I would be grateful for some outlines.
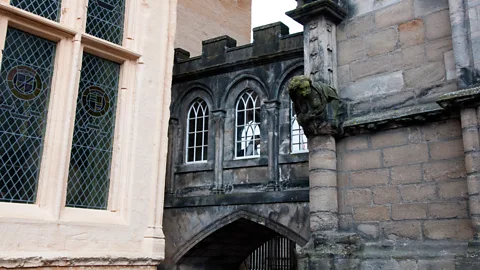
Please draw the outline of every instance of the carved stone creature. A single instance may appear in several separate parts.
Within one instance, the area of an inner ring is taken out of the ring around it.
[[[298,122],[302,126],[307,137],[319,135],[331,135],[341,133],[341,123],[343,119],[343,102],[338,96],[336,90],[329,85],[319,82],[313,82],[305,75],[294,77],[290,82],[288,88],[289,94],[293,102]]]

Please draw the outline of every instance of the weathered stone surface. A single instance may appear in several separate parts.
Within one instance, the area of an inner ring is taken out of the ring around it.
[[[406,165],[418,163],[428,161],[429,157],[428,152],[428,148],[426,144],[415,144],[417,145],[411,144],[413,145],[409,145],[391,148],[385,149],[383,150],[384,156],[383,154],[385,166],[391,166]]]
[[[453,46],[452,43],[452,39],[448,37],[449,38],[440,39],[429,42],[426,43],[426,49],[425,49],[428,62],[429,61],[439,61],[443,60],[445,51],[446,52],[452,50]]]
[[[389,204],[401,202],[400,201],[400,199],[399,192],[396,186],[388,186],[384,187],[375,187],[373,190],[373,200],[375,204],[386,204],[391,203]]]
[[[425,63],[425,54],[424,43],[419,45],[411,46],[395,52],[391,56],[391,68],[394,70],[401,70],[420,66]]]
[[[392,240],[399,240],[403,239],[420,240],[421,238],[421,222],[387,222],[382,225],[383,233],[385,238]]]
[[[419,165],[412,165],[408,166],[404,166],[394,167],[391,170],[391,178],[392,184],[402,184],[417,183],[422,181],[422,173],[421,166]]]
[[[379,234],[379,229],[378,225],[372,224],[359,224],[357,227],[357,229],[361,235],[365,238],[370,239],[374,239],[378,238]]]
[[[455,60],[453,50],[451,51],[445,52],[444,56],[446,72],[446,78],[447,80],[451,80],[456,79],[457,76],[456,71]]]
[[[450,18],[448,9],[428,15],[425,20],[426,28],[426,38],[429,40],[433,40],[449,36],[451,32]]]
[[[338,64],[341,65],[345,65],[353,61],[358,60],[364,59],[366,54],[365,47],[365,42],[363,38],[356,38],[358,39],[353,39],[344,41],[339,43],[338,46]]]
[[[441,62],[432,63],[423,66],[405,71],[405,82],[407,87],[417,87],[415,88],[429,86],[444,80],[446,75],[444,64]]]
[[[362,79],[356,82],[350,84],[339,92],[340,97],[345,99],[354,100],[370,97],[373,95],[377,95],[397,92],[402,90],[404,86],[403,73],[401,72],[395,72],[393,73],[383,74]]]
[[[350,153],[346,153],[343,155],[342,166],[343,170],[348,170],[346,171],[354,170],[358,170],[378,168],[382,167],[381,158],[381,151],[361,151],[363,152]]]
[[[463,179],[461,179],[461,180],[453,182],[445,182],[437,184],[439,197],[442,199],[455,199],[453,198],[463,199],[467,197],[468,193],[468,189],[467,182]]]
[[[466,177],[465,163],[463,159],[457,159],[459,160],[454,160],[434,162],[428,163],[423,165],[424,175],[426,181],[443,181],[451,179],[456,179]]]
[[[433,160],[451,159],[459,157],[462,157],[464,154],[463,144],[463,140],[459,139],[458,140],[454,140],[442,142],[438,142],[430,143],[430,154]]]
[[[408,185],[406,186],[401,186],[399,187],[402,200],[407,202],[410,201],[428,201],[432,200],[436,198],[436,187],[433,185]]]
[[[473,236],[473,232],[470,220],[468,219],[459,219],[457,220],[438,220],[426,221],[424,224],[424,233],[427,239],[438,240],[445,239],[468,240]]]
[[[350,65],[351,73],[351,78],[354,82],[360,78],[372,75],[389,71],[391,67],[390,64],[390,55],[380,55],[382,56],[373,57],[366,60],[358,61],[355,62]]]
[[[346,148],[346,150],[351,151],[360,150],[364,150],[369,148],[368,136],[352,136],[354,137],[349,137],[345,138]]]
[[[356,17],[352,20],[348,21],[347,36],[349,38],[361,37],[371,32],[375,29],[374,14],[367,14],[367,15],[360,17]]]
[[[413,19],[414,15],[413,8],[413,0],[406,0],[394,5],[388,7],[376,13],[375,19],[376,21],[377,29],[385,28],[391,26],[399,24],[407,21]]]
[[[389,212],[389,208],[386,206],[358,206],[354,208],[354,220],[358,222],[371,221],[382,221],[389,220],[390,217]]]
[[[373,149],[377,149],[386,147],[397,146],[403,145],[407,143],[407,134],[405,130],[397,130],[393,131],[390,131],[377,133],[371,136],[371,140],[372,146]]]
[[[461,127],[459,121],[456,119],[452,120],[446,121],[441,121],[427,124],[422,127],[423,136],[427,142],[434,141],[444,140],[448,140],[458,138],[462,136]]]
[[[448,4],[448,0],[414,0],[414,7],[415,15],[416,17],[420,17],[440,10],[447,9],[448,9],[449,5]]]
[[[446,218],[465,218],[468,216],[467,209],[467,204],[464,200],[459,202],[453,202],[431,203],[428,204],[428,216],[435,219]]]
[[[346,191],[345,203],[347,206],[366,205],[370,205],[372,200],[372,192],[368,189],[354,189]]]
[[[399,33],[400,44],[402,48],[405,48],[411,46],[420,44],[424,42],[425,38],[425,26],[423,20],[419,19],[417,19],[401,24],[400,24],[398,29]]]
[[[365,171],[353,172],[350,177],[351,185],[354,187],[366,187],[378,185],[383,185],[387,184],[389,176],[389,171],[385,169],[381,169],[383,170],[371,170]]]
[[[351,81],[350,76],[350,66],[348,65],[338,66],[338,85],[339,89],[341,89],[348,85]],[[339,92],[341,92],[340,90]]]
[[[392,205],[392,219],[395,220],[422,219],[425,219],[427,216],[427,204],[401,204],[397,205]]]
[[[389,52],[390,52],[396,49],[398,44],[398,33],[396,29],[391,28],[384,30],[375,33],[371,35],[366,38],[366,44],[367,56],[371,57]]]

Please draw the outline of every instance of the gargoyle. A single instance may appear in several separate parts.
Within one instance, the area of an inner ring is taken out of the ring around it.
[[[306,76],[295,76],[290,82],[288,88],[289,94],[293,102],[298,121],[304,130],[306,137],[321,135],[331,135],[341,133],[341,124],[343,120],[343,116],[344,108],[342,100],[338,96],[336,90],[329,85],[318,82],[313,82]]]

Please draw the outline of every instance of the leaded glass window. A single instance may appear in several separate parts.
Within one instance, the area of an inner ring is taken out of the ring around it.
[[[257,157],[260,155],[260,100],[257,94],[251,90],[246,90],[239,98],[236,105],[236,158]]]
[[[209,113],[208,107],[205,101],[201,99],[196,99],[191,105],[188,112],[187,127],[187,153],[186,157],[188,163],[195,162],[202,162],[207,161],[208,139],[208,135]]]
[[[123,37],[125,12],[125,0],[89,0],[86,29],[87,33],[110,42],[121,45]]]
[[[61,0],[11,0],[10,3],[13,6],[54,21],[59,21],[60,17],[61,4]]]
[[[0,201],[20,203],[35,203],[36,193],[41,161],[48,109],[48,103],[54,67],[54,60],[56,47],[55,43],[18,30],[8,27],[3,55],[0,77]]]
[[[81,73],[73,138],[70,162],[67,195],[67,206],[72,207],[96,209],[107,209],[110,181],[110,173],[114,134],[116,109],[120,70],[120,65],[84,52]]]
[[[291,152],[294,153],[303,152],[307,152],[308,150],[308,142],[307,138],[304,133],[303,129],[299,124],[297,120],[296,114],[294,113],[293,104],[292,102],[291,104]]]

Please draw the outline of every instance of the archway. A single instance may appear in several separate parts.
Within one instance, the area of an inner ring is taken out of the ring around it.
[[[177,269],[213,269],[217,270],[228,269],[239,269],[244,261],[259,247],[273,239],[277,239],[282,236],[277,232],[267,227],[244,218],[240,218],[210,234],[188,251],[177,263]]]

